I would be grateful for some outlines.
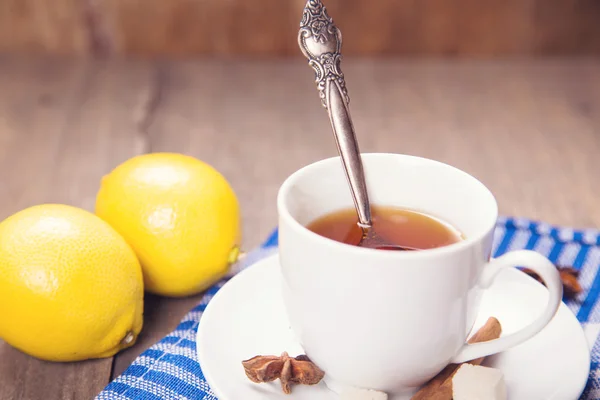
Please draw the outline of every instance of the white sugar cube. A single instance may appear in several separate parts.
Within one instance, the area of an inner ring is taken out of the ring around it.
[[[503,374],[500,370],[492,368],[467,364],[463,364],[455,374],[452,380],[453,400],[507,400],[507,395],[506,386],[504,380]]]
[[[340,396],[340,400],[387,400],[388,396],[386,393],[374,390],[369,389],[351,388],[346,388],[341,392]]]

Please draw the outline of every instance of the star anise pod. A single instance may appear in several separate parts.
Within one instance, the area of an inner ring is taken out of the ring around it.
[[[570,299],[575,297],[582,292],[582,287],[578,281],[579,271],[571,267],[557,267],[559,271],[560,277],[563,284],[563,291],[566,298]],[[533,271],[524,267],[523,271],[541,283],[544,284],[543,280]]]
[[[294,358],[289,356],[287,352],[283,352],[280,357],[274,356],[264,356],[260,355],[241,362],[247,376],[251,381],[258,383],[269,382],[280,379],[283,392],[287,394],[291,394],[291,384],[313,385],[319,383],[324,376],[324,372],[319,368],[305,355],[300,355]]]

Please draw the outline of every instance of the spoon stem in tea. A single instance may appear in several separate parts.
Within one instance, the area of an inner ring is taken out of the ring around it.
[[[359,219],[359,226],[366,230],[372,225],[370,208],[362,161],[349,109],[349,98],[346,87],[344,76],[340,67],[342,38],[341,31],[337,28],[320,0],[308,0],[304,9],[298,39],[300,48],[309,61],[309,65],[315,70],[316,80],[323,106],[328,111],[329,117],[342,163]]]

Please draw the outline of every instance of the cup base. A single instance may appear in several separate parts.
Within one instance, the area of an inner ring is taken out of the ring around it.
[[[343,384],[333,379],[326,374],[323,379],[325,386],[331,391],[340,396],[344,393],[360,389],[349,385]],[[387,393],[387,400],[409,400],[416,392],[416,390],[410,390],[399,393]],[[377,389],[371,389],[372,391]],[[370,389],[364,389],[365,390],[370,390]]]

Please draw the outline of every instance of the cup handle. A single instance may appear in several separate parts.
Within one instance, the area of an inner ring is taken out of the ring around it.
[[[541,315],[526,327],[514,333],[491,341],[464,345],[454,357],[450,363],[461,363],[501,352],[520,344],[539,333],[553,318],[562,300],[563,288],[558,270],[549,260],[537,252],[529,250],[520,250],[510,252],[489,262],[484,269],[480,281],[480,285],[487,288],[491,285],[499,272],[505,268],[510,268],[518,266],[525,266],[539,275],[545,284],[549,293],[548,301],[545,309]]]

